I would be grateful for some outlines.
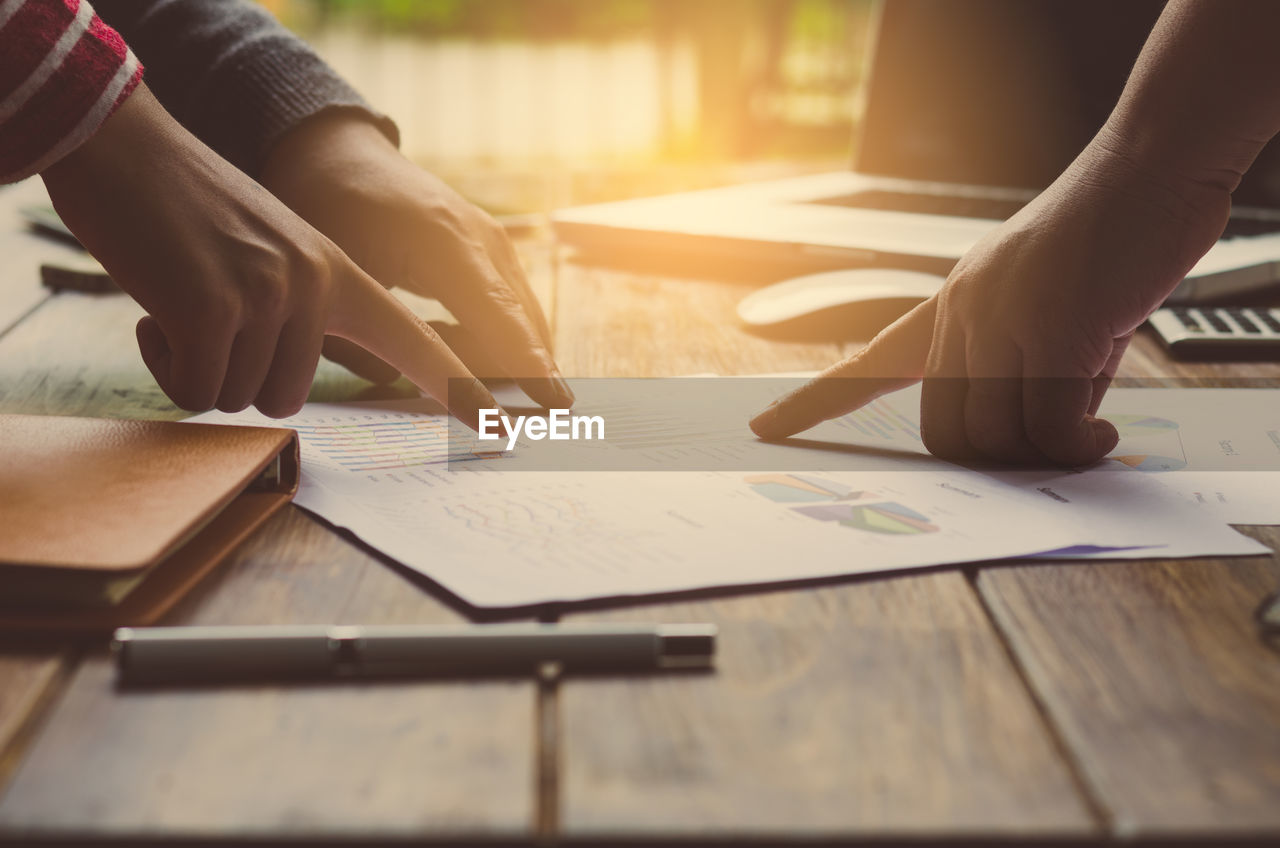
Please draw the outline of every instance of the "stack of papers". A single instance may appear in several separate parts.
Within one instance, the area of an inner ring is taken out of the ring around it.
[[[1280,523],[1280,404],[1273,389],[1112,389],[1101,412],[1119,428],[1122,442],[1108,459],[1086,470],[975,471],[929,457],[918,437],[919,387],[900,392],[804,434],[808,442],[858,445],[875,452],[824,452],[822,470],[790,470],[786,464],[804,449],[756,441],[741,416],[722,428],[658,438],[652,428],[636,427],[629,462],[652,456],[656,469],[669,451],[733,458],[733,470],[599,471],[518,470],[507,455],[478,456],[451,436],[446,416],[423,413],[421,403],[308,404],[297,416],[276,423],[253,412],[197,415],[201,422],[292,427],[301,435],[303,470],[298,504],[425,575],[474,607],[503,608],[752,584],[778,583],[1007,558],[1158,558],[1268,554],[1269,550],[1228,525]],[[608,408],[615,443],[628,440],[626,401],[584,380],[574,412]]]

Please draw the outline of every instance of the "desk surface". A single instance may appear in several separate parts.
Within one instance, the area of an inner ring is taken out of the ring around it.
[[[118,693],[102,645],[0,643],[0,841],[82,836],[110,840],[539,841],[735,841],[1050,838],[1089,843],[1122,837],[1280,837],[1280,655],[1260,644],[1251,623],[1256,604],[1280,582],[1276,558],[981,566],[575,614],[570,620],[709,620],[724,633],[718,673],[696,677],[241,688],[198,692]],[[750,373],[817,368],[842,354],[838,345],[766,342],[737,328],[732,308],[749,286],[577,267],[536,239],[520,247],[553,321],[559,362],[573,376],[657,376],[699,372]],[[0,412],[178,418],[137,355],[132,328],[141,311],[128,298],[42,294],[35,269],[40,256],[60,249],[24,233],[12,209],[38,185],[0,192]],[[171,623],[452,622],[463,616],[420,581],[292,507],[276,517],[171,616]],[[1124,366],[1129,376],[1280,377],[1280,365],[1174,365],[1151,339],[1140,335]],[[369,387],[334,366],[324,366],[313,399],[365,397]],[[1248,528],[1249,534],[1280,548],[1280,528]]]

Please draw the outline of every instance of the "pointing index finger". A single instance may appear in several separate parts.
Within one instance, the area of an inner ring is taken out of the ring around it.
[[[780,439],[857,409],[880,396],[905,387],[921,379],[929,351],[937,308],[935,296],[919,305],[880,333],[862,350],[828,369],[801,387],[779,399],[749,422],[752,429],[762,439]]]
[[[446,406],[450,413],[473,429],[479,429],[479,409],[499,407],[492,395],[461,361],[430,326],[379,284],[353,265],[349,263],[331,310],[327,332],[356,343],[398,370],[427,394]],[[450,392],[451,379],[454,391]]]
[[[487,257],[473,264],[469,272],[476,277],[475,284],[459,286],[441,294],[441,301],[472,333],[486,339],[490,357],[536,401],[547,406],[571,406],[575,397],[558,370],[539,328],[530,316],[530,309],[539,310],[536,301],[530,306]]]

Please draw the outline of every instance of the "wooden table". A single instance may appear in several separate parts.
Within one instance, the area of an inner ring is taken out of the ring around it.
[[[719,670],[708,676],[239,688],[211,691],[117,692],[103,644],[0,642],[0,840],[309,841],[663,842],[981,840],[1033,837],[1064,842],[1178,838],[1280,840],[1280,656],[1259,642],[1251,618],[1256,606],[1280,581],[1276,558],[980,566],[567,615],[568,620],[710,620],[722,629]],[[553,320],[559,361],[572,376],[659,376],[699,372],[752,373],[816,368],[840,356],[841,346],[764,341],[738,329],[731,308],[750,286],[711,280],[666,278],[566,264],[545,239],[522,244],[527,265]],[[176,418],[137,355],[132,331],[140,309],[125,297],[45,296],[38,287],[35,262],[58,248],[23,232],[12,208],[38,185],[0,191],[0,409],[13,412]],[[464,616],[424,582],[293,508],[276,517],[171,616],[172,623],[458,622]],[[1280,365],[1175,366],[1144,336],[1125,362],[1130,375],[1280,376]],[[361,397],[366,385],[328,365],[317,380],[316,398]],[[1280,528],[1245,530],[1276,548]]]

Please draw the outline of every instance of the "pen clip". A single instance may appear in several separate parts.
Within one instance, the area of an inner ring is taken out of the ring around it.
[[[335,676],[344,677],[356,676],[362,671],[364,647],[362,628],[350,626],[331,627],[328,633],[328,646],[331,657],[332,669]]]

